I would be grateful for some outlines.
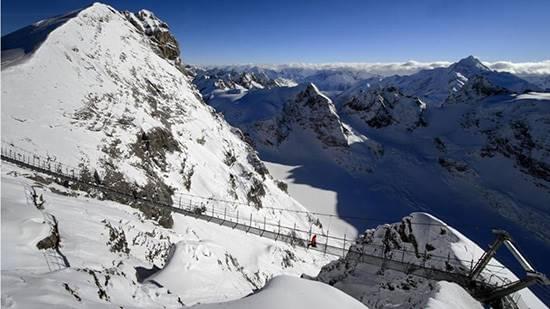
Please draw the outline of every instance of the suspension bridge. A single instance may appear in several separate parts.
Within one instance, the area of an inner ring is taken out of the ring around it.
[[[361,242],[343,237],[329,235],[328,231],[317,234],[317,244],[311,247],[312,226],[307,230],[289,226],[281,225],[280,220],[276,222],[262,218],[255,218],[252,213],[247,218],[239,217],[239,212],[232,207],[227,207],[227,203],[235,204],[236,202],[184,194],[178,196],[177,202],[168,203],[163,201],[137,197],[127,192],[122,192],[95,182],[82,179],[80,169],[66,165],[49,156],[45,157],[32,153],[8,143],[2,142],[1,155],[2,160],[51,176],[62,182],[82,183],[101,192],[119,196],[128,199],[136,199],[149,206],[167,209],[173,212],[261,237],[283,242],[298,247],[352,260],[407,274],[434,280],[444,280],[457,283],[466,289],[477,299],[485,303],[496,305],[500,307],[517,308],[521,300],[516,292],[533,284],[550,285],[549,281],[544,274],[536,271],[533,267],[514,245],[510,236],[505,231],[495,230],[496,240],[478,261],[459,259],[455,257],[434,255],[425,251],[421,254],[416,250],[408,250],[404,248],[392,248],[390,255],[385,245]],[[525,270],[525,275],[516,281],[499,276],[495,269],[503,269],[502,265],[491,263],[491,261],[503,243]],[[441,268],[432,266],[434,261],[446,266]],[[290,211],[286,209],[264,207],[271,210]],[[312,214],[305,211],[293,211],[297,213]]]

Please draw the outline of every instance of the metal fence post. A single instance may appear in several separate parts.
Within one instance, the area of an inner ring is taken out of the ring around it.
[[[278,230],[277,235],[275,240],[277,240],[280,234],[280,219],[278,222]]]
[[[309,244],[310,239],[311,241],[312,226],[310,223],[309,229],[307,241]],[[307,244],[306,249],[309,249],[309,245],[308,246]]]
[[[327,248],[328,246],[329,230],[327,228],[326,243],[325,241],[324,255],[326,255]]]
[[[343,248],[342,253],[342,257],[346,256],[345,255],[345,248],[346,238],[346,234],[344,234]]]

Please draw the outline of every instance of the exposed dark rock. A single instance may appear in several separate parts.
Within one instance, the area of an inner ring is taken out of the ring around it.
[[[257,209],[262,208],[262,197],[264,197],[266,193],[264,186],[262,182],[256,178],[253,178],[252,185],[249,190],[247,194],[247,198],[248,202],[255,206]]]

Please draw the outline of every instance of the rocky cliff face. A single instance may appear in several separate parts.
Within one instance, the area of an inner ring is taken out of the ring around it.
[[[348,146],[347,135],[349,133],[342,123],[331,100],[320,92],[314,84],[308,84],[303,91],[299,92],[295,97],[286,103],[283,110],[283,114],[280,121],[285,128],[282,133],[286,135],[295,124],[303,130],[308,130],[314,133],[317,139],[321,141],[324,145],[331,147],[344,147]]]

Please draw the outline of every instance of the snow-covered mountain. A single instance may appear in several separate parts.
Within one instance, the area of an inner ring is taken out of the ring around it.
[[[306,125],[310,119],[319,126],[332,129],[324,136],[311,133],[311,126],[305,125],[288,127],[285,106],[300,100],[298,95],[307,85],[258,90],[237,96],[227,95],[211,98],[208,102],[224,115],[230,123],[241,128],[257,147],[263,160],[269,161],[268,169],[289,182],[289,192],[307,207],[322,212],[331,212],[343,218],[331,228],[349,234],[350,225],[359,231],[370,224],[357,218],[369,213],[371,217],[403,216],[411,210],[426,211],[452,222],[470,222],[475,226],[504,226],[523,239],[523,246],[543,270],[548,269],[540,248],[548,248],[550,236],[544,226],[550,223],[546,201],[550,199],[548,150],[549,98],[546,93],[520,93],[527,90],[528,83],[512,75],[491,71],[471,56],[447,68],[440,68],[397,79],[397,85],[389,84],[390,78],[368,86],[352,87],[337,97],[334,117],[307,116],[301,123]],[[347,136],[347,146],[327,145],[324,140],[333,136]],[[465,227],[465,235],[476,241],[487,241],[475,228]],[[433,93],[439,104],[426,103]],[[420,95],[407,94],[406,89]],[[337,118],[338,126],[331,125]],[[405,91],[398,87],[406,84]],[[472,219],[471,213],[479,214]]]
[[[205,81],[214,77],[220,86],[216,88],[223,90],[225,85],[230,84],[242,78],[239,76],[249,76],[261,86],[256,88],[270,88],[274,86],[294,86],[298,84],[302,84],[313,83],[324,92],[333,95],[338,94],[362,81],[369,79],[378,80],[382,77],[378,74],[351,67],[342,66],[332,67],[319,67],[285,66],[280,67],[262,66],[252,66],[243,65],[241,66],[224,66],[205,68],[196,67],[197,77],[195,83],[199,89],[206,88],[210,91],[201,91],[207,100],[209,96],[205,94],[212,92],[209,83]],[[252,89],[245,86],[246,89]],[[241,85],[244,83],[236,83]]]
[[[233,90],[231,91],[258,89],[270,88],[288,86],[293,86],[296,84],[291,80],[279,77],[272,78],[264,72],[248,72],[228,71],[217,69],[212,69],[208,70],[191,67],[192,72],[195,77],[193,82],[202,94],[206,97],[215,90]]]
[[[548,79],[548,65],[546,60],[540,63],[517,64],[505,62],[481,62],[472,55],[455,63],[444,62],[422,63],[411,61],[403,63],[350,63],[314,64],[258,65],[233,65],[202,67],[195,68],[199,72],[206,72],[208,76],[216,75],[226,81],[229,74],[236,76],[247,73],[253,75],[264,76],[272,80],[280,79],[298,84],[305,83],[313,83],[322,91],[334,99],[340,94],[344,93],[353,88],[366,88],[370,85],[379,84],[381,80],[387,80],[381,86],[398,86],[402,92],[408,95],[419,96],[429,104],[433,103],[440,104],[449,93],[459,88],[469,78],[475,75],[482,75],[498,85],[519,92],[530,90],[543,90],[549,88]]]
[[[518,76],[531,83],[538,86],[541,89],[547,92],[550,91],[550,75],[538,74],[520,74],[522,75],[518,75]]]
[[[448,96],[457,91],[471,78],[478,76],[482,76],[495,85],[519,93],[530,90],[535,92],[541,88],[524,80],[510,73],[493,71],[476,58],[471,55],[447,67],[424,70],[412,75],[404,76],[395,76],[386,78],[380,83],[383,85],[395,86],[408,95],[418,96],[429,104],[441,104]]]
[[[177,307],[181,306],[243,308],[252,306],[301,308],[313,305],[319,308],[389,304],[395,293],[372,293],[368,300],[343,285],[337,287],[357,300],[325,284],[289,277],[304,274],[312,278],[335,257],[281,242],[152,207],[138,198],[178,205],[182,196],[197,198],[203,207],[220,200],[237,218],[263,218],[275,226],[291,226],[311,234],[352,236],[379,218],[400,217],[419,209],[473,225],[465,228],[466,235],[483,244],[488,242],[476,228],[505,223],[515,236],[528,238],[522,244],[538,266],[545,256],[543,248],[550,237],[544,226],[550,220],[541,201],[548,200],[548,95],[539,93],[515,94],[524,82],[487,72],[462,79],[452,102],[434,110],[424,103],[424,94],[412,95],[390,86],[367,90],[338,105],[310,81],[326,82],[325,89],[338,93],[370,77],[377,84],[381,78],[359,72],[252,72],[202,71],[182,65],[179,46],[168,25],[149,11],[121,12],[98,2],[86,8],[42,21],[2,37],[2,142],[5,147],[30,151],[52,164],[61,163],[80,171],[80,177],[134,197],[96,191],[93,186],[71,183],[3,161],[2,168],[2,306],[10,308],[75,307]],[[436,281],[440,290],[418,289],[408,296],[419,304],[446,302],[479,306],[461,287]],[[452,233],[433,242],[438,254],[457,254],[455,235],[466,252],[480,252],[474,244]],[[256,146],[274,173],[287,167],[289,186],[273,178],[252,145]],[[360,289],[373,292],[391,277],[371,275]],[[333,281],[331,266],[347,264],[346,260],[329,264],[318,277],[320,281]],[[383,227],[360,240],[379,242]],[[426,214],[412,214],[412,220],[438,220]],[[329,204],[334,215],[324,216],[325,208]],[[405,291],[400,304],[407,307]],[[206,105],[198,87],[211,106]],[[500,86],[508,91],[492,91]]]
[[[259,208],[264,204],[295,208],[301,207],[277,187],[251,147],[241,139],[238,133],[214,112],[212,108],[204,104],[180,64],[177,44],[166,25],[149,12],[120,13],[105,5],[96,4],[86,9],[57,19],[44,21],[4,37],[9,54],[26,42],[26,35],[47,31],[43,40],[2,71],[2,135],[4,141],[73,166],[83,166],[97,170],[102,184],[115,186],[121,191],[153,196],[157,195],[170,202],[172,194],[188,193],[225,199],[227,192],[234,192],[234,200],[252,204],[250,209]],[[251,203],[247,198],[254,189],[265,193]],[[163,217],[164,225],[171,226],[168,214]],[[45,25],[57,24],[56,29]]]

